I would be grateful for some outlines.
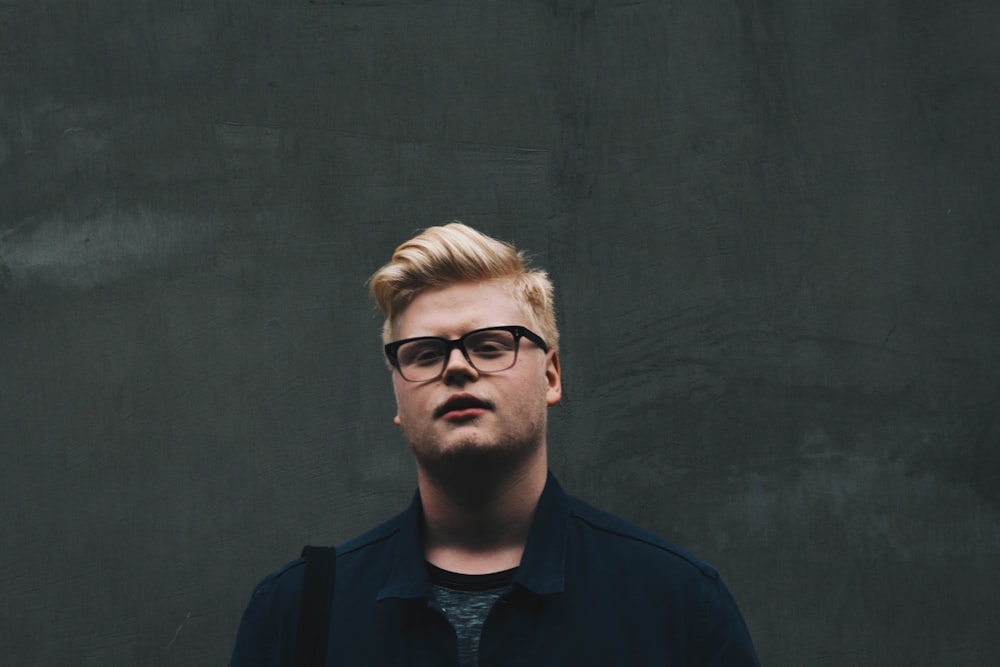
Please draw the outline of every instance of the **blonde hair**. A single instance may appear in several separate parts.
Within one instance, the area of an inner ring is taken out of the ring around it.
[[[545,271],[531,268],[524,254],[508,243],[497,240],[459,222],[453,222],[443,226],[431,227],[397,247],[390,261],[378,270],[369,281],[370,291],[385,318],[382,331],[383,343],[391,342],[395,320],[418,295],[427,290],[470,281],[498,281],[520,305],[550,349],[558,349],[558,332],[556,324],[552,284]]]

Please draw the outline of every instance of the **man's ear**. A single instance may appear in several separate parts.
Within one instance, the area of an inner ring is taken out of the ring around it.
[[[392,387],[393,391],[394,401],[397,407],[397,413],[393,416],[392,421],[397,427],[401,426],[401,420],[398,413],[398,408],[399,404],[397,383],[395,376],[390,367],[390,372],[392,379]]]
[[[553,406],[560,402],[562,396],[560,363],[557,351],[553,350],[547,353],[547,362],[545,375],[547,384],[546,397],[547,406]]]

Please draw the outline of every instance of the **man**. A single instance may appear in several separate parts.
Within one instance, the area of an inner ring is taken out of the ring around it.
[[[566,495],[548,470],[546,440],[547,410],[561,399],[561,379],[552,285],[543,271],[529,269],[516,249],[459,223],[429,229],[398,247],[391,260],[372,277],[370,288],[385,317],[383,336],[397,407],[395,421],[415,459],[418,491],[410,507],[402,514],[337,549],[334,593],[327,633],[327,665],[654,665],[742,667],[758,664],[745,624],[716,571],[695,557],[631,525]],[[301,558],[268,576],[256,589],[241,623],[231,666],[291,665],[305,567]]]

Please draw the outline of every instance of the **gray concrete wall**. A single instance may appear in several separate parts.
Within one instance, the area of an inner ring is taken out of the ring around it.
[[[1000,649],[1000,421],[1000,268],[1000,122],[1000,9],[986,0],[862,2],[808,0],[703,2],[231,2],[14,0],[0,5],[0,608],[0,663],[7,665],[222,665],[254,582],[308,543],[337,543],[399,510],[413,492],[413,466],[391,423],[392,399],[364,281],[413,230],[457,218],[532,250],[557,283],[566,399],[552,414],[553,466],[569,490],[695,551],[724,572],[768,665],[995,665]]]

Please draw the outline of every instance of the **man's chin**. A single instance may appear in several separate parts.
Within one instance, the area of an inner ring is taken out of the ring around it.
[[[429,473],[438,478],[459,475],[464,478],[471,476],[479,477],[503,474],[518,467],[531,458],[539,449],[538,445],[533,444],[502,442],[485,442],[478,440],[460,440],[443,446],[439,446],[430,451],[422,451],[412,447],[417,462]]]
[[[465,439],[437,446],[427,453],[429,458],[436,459],[440,461],[452,461],[458,463],[466,462],[473,463],[477,461],[508,457],[519,448],[509,443],[485,442],[478,439]],[[421,458],[419,451],[416,455]]]

